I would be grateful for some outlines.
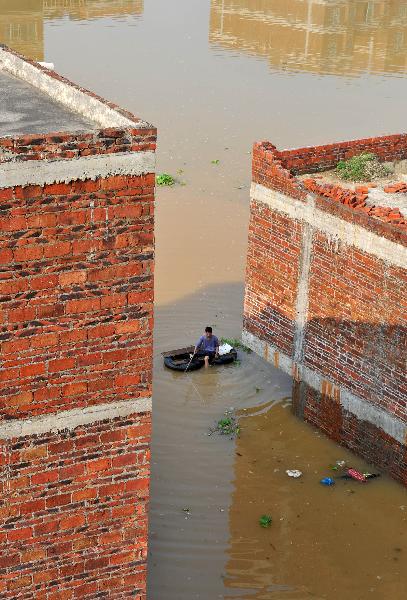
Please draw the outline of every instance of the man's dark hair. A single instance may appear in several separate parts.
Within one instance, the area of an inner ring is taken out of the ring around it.
[[[212,328],[211,326],[207,326],[205,329],[205,332],[212,333]]]

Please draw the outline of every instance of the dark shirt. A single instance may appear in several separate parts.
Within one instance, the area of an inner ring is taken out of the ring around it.
[[[201,336],[196,345],[199,352],[216,352],[217,349],[219,345],[219,341],[217,337],[213,335],[209,338],[208,338],[204,335],[205,336]]]

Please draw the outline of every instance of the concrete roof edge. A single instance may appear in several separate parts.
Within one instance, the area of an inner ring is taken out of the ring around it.
[[[0,43],[0,68],[14,76],[28,83],[72,111],[94,122],[102,128],[153,128],[150,124],[121,109],[116,105],[77,85],[53,71],[47,69],[39,64],[24,57]]]

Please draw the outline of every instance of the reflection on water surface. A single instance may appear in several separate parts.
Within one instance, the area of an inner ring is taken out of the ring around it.
[[[5,44],[17,51],[35,60],[41,61],[44,60],[44,30],[43,23],[44,19],[43,8],[43,0],[23,0],[19,2],[7,0],[0,0],[0,42]]]
[[[68,16],[73,19],[86,20],[110,16],[115,17],[142,14],[144,0],[42,0],[45,19],[53,19]]]
[[[143,10],[143,0],[11,0],[0,0],[0,42],[6,44],[22,54],[39,61],[44,61],[44,21],[60,18],[66,16],[72,19],[87,20],[110,16],[116,17],[141,14]]]
[[[43,0],[0,0],[0,40],[33,58],[54,61],[58,72],[114,101],[159,127],[158,169],[176,175],[187,185],[158,190],[156,232],[156,307],[149,600],[212,600],[223,598],[245,600],[304,600],[310,598],[374,600],[401,600],[406,584],[406,491],[386,478],[364,486],[337,486],[333,491],[317,483],[331,461],[351,455],[294,418],[282,404],[292,388],[289,378],[252,355],[242,355],[241,365],[181,375],[163,369],[160,352],[194,342],[206,324],[212,324],[218,336],[237,337],[240,331],[250,183],[250,149],[254,140],[267,139],[284,148],[399,131],[405,128],[406,67],[406,0],[314,0],[176,0]],[[242,435],[236,442],[206,433],[231,405],[242,410]],[[274,522],[269,531],[258,528],[259,515],[270,512]],[[284,471],[289,467],[305,470],[300,481],[289,480]]]
[[[241,51],[267,58],[272,68],[315,72],[339,75],[350,75],[364,72],[405,74],[407,70],[407,0],[293,0],[289,2],[280,0],[212,0],[210,42],[229,49]]]

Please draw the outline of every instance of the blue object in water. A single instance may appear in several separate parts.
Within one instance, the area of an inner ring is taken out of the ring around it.
[[[326,478],[321,479],[320,483],[327,486],[331,486],[335,484],[335,480],[329,477],[324,477]]]

